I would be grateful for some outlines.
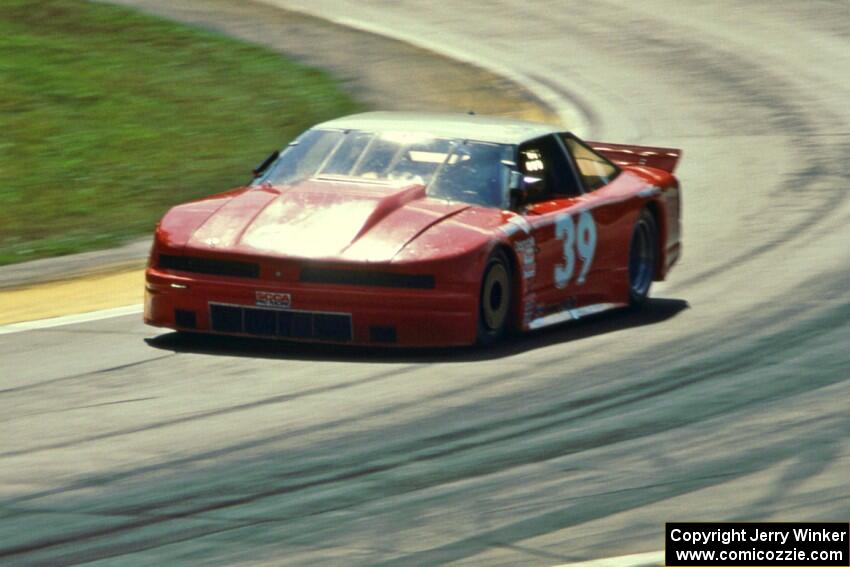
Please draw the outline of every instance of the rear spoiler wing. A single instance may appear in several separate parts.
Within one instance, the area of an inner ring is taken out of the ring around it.
[[[629,145],[587,141],[585,143],[597,152],[619,165],[645,165],[672,173],[679,161],[682,153],[681,149],[633,145]]]

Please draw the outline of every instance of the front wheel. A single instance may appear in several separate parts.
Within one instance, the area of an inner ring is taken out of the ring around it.
[[[643,209],[635,225],[631,240],[629,256],[629,283],[630,305],[639,306],[646,302],[655,273],[658,252],[657,237],[657,226],[654,217],[650,211]]]
[[[486,345],[495,342],[505,334],[510,322],[511,302],[511,270],[510,265],[504,253],[496,250],[487,261],[482,281],[477,332],[477,343]]]

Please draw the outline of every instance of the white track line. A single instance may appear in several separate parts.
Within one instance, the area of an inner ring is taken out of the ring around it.
[[[480,53],[467,49],[449,46],[440,41],[428,39],[419,34],[410,33],[369,19],[337,15],[315,7],[311,3],[295,0],[259,0],[266,4],[315,17],[349,28],[400,41],[479,68],[501,76],[521,86],[541,100],[555,112],[562,123],[568,126],[571,131],[584,138],[592,134],[589,121],[579,107],[548,86],[495,59],[485,57]]]
[[[141,313],[143,310],[141,303],[132,305],[89,312],[69,315],[32,321],[29,321],[0,326],[0,335],[43,329],[67,325],[94,321]]]
[[[665,559],[665,555],[664,551],[655,551],[651,552],[600,559],[576,563],[558,565],[553,567],[635,567],[652,565],[659,566],[664,565]]]

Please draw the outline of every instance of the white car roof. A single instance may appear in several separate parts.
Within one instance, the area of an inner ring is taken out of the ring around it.
[[[549,134],[564,131],[558,126],[514,119],[480,115],[443,113],[379,111],[356,114],[338,118],[316,125],[314,129],[362,130],[372,132],[413,132],[430,135],[439,138],[465,139],[486,142],[505,144],[517,144]]]

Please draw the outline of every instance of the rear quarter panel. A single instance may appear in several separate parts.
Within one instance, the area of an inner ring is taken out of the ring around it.
[[[657,215],[660,242],[661,246],[658,269],[656,271],[656,281],[661,281],[665,279],[670,270],[680,258],[682,253],[682,226],[681,209],[682,202],[681,189],[677,178],[670,172],[643,166],[631,166],[627,169],[646,180],[647,187],[643,190],[648,196],[648,206],[654,209]]]

